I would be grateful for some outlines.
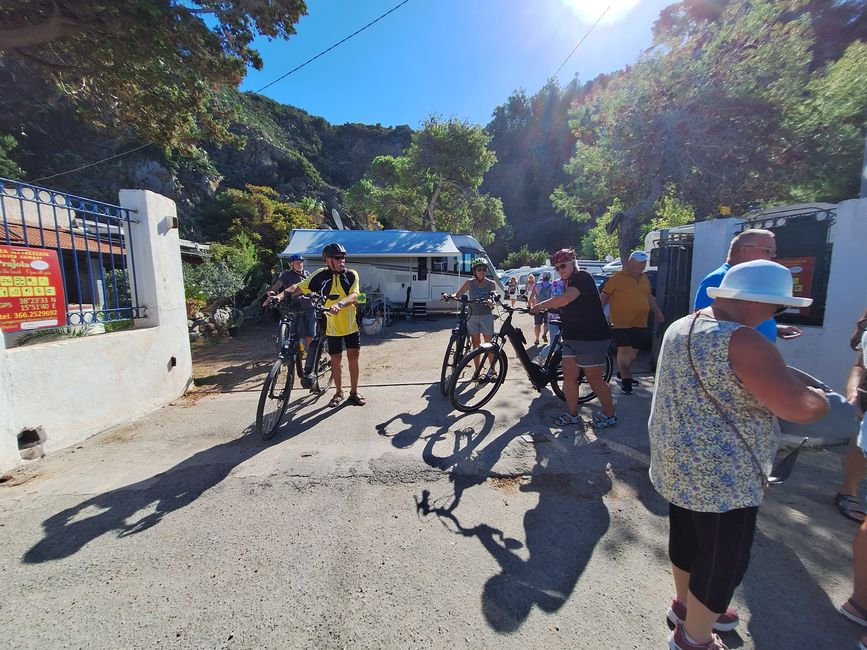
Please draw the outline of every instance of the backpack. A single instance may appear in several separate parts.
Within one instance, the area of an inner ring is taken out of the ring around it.
[[[537,283],[536,296],[538,301],[540,302],[551,298],[552,294],[552,282],[543,282]]]

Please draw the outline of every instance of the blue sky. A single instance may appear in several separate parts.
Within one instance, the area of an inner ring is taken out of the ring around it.
[[[495,107],[503,103],[514,90],[522,88],[532,95],[555,71],[603,11],[611,0],[412,0],[355,37],[261,93],[280,102],[296,106],[336,124],[355,122],[391,126],[406,124],[414,128],[431,113],[486,125]],[[295,26],[298,33],[287,41],[258,40],[255,44],[265,63],[262,71],[250,70],[241,89],[256,91],[398,4],[399,0],[308,0],[308,14]],[[615,0],[605,17],[556,76],[561,83],[566,83],[577,73],[582,83],[602,72],[614,71],[632,63],[651,42],[652,23],[671,0]]]

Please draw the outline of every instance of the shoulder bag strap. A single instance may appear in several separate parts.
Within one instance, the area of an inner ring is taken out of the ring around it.
[[[707,388],[694,362],[692,351],[692,336],[695,325],[700,315],[700,311],[696,311],[688,332],[687,347],[688,358],[692,369],[702,389],[718,412],[734,431],[742,444],[747,450],[762,480],[763,488],[766,490],[769,484],[769,479],[752,448],[741,433],[736,424],[727,411],[712,394]]]

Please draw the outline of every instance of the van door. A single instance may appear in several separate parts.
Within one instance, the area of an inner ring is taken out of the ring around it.
[[[428,272],[428,258],[420,256],[417,260],[417,265],[413,272],[412,279],[411,301],[427,301],[430,297],[430,282]]]

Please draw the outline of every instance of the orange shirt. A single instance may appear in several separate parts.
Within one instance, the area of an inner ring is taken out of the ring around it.
[[[603,292],[609,296],[610,318],[612,325],[616,328],[630,328],[635,327],[646,328],[650,306],[648,297],[651,293],[650,283],[644,272],[637,279],[623,270],[614,274],[606,283],[603,288]]]

